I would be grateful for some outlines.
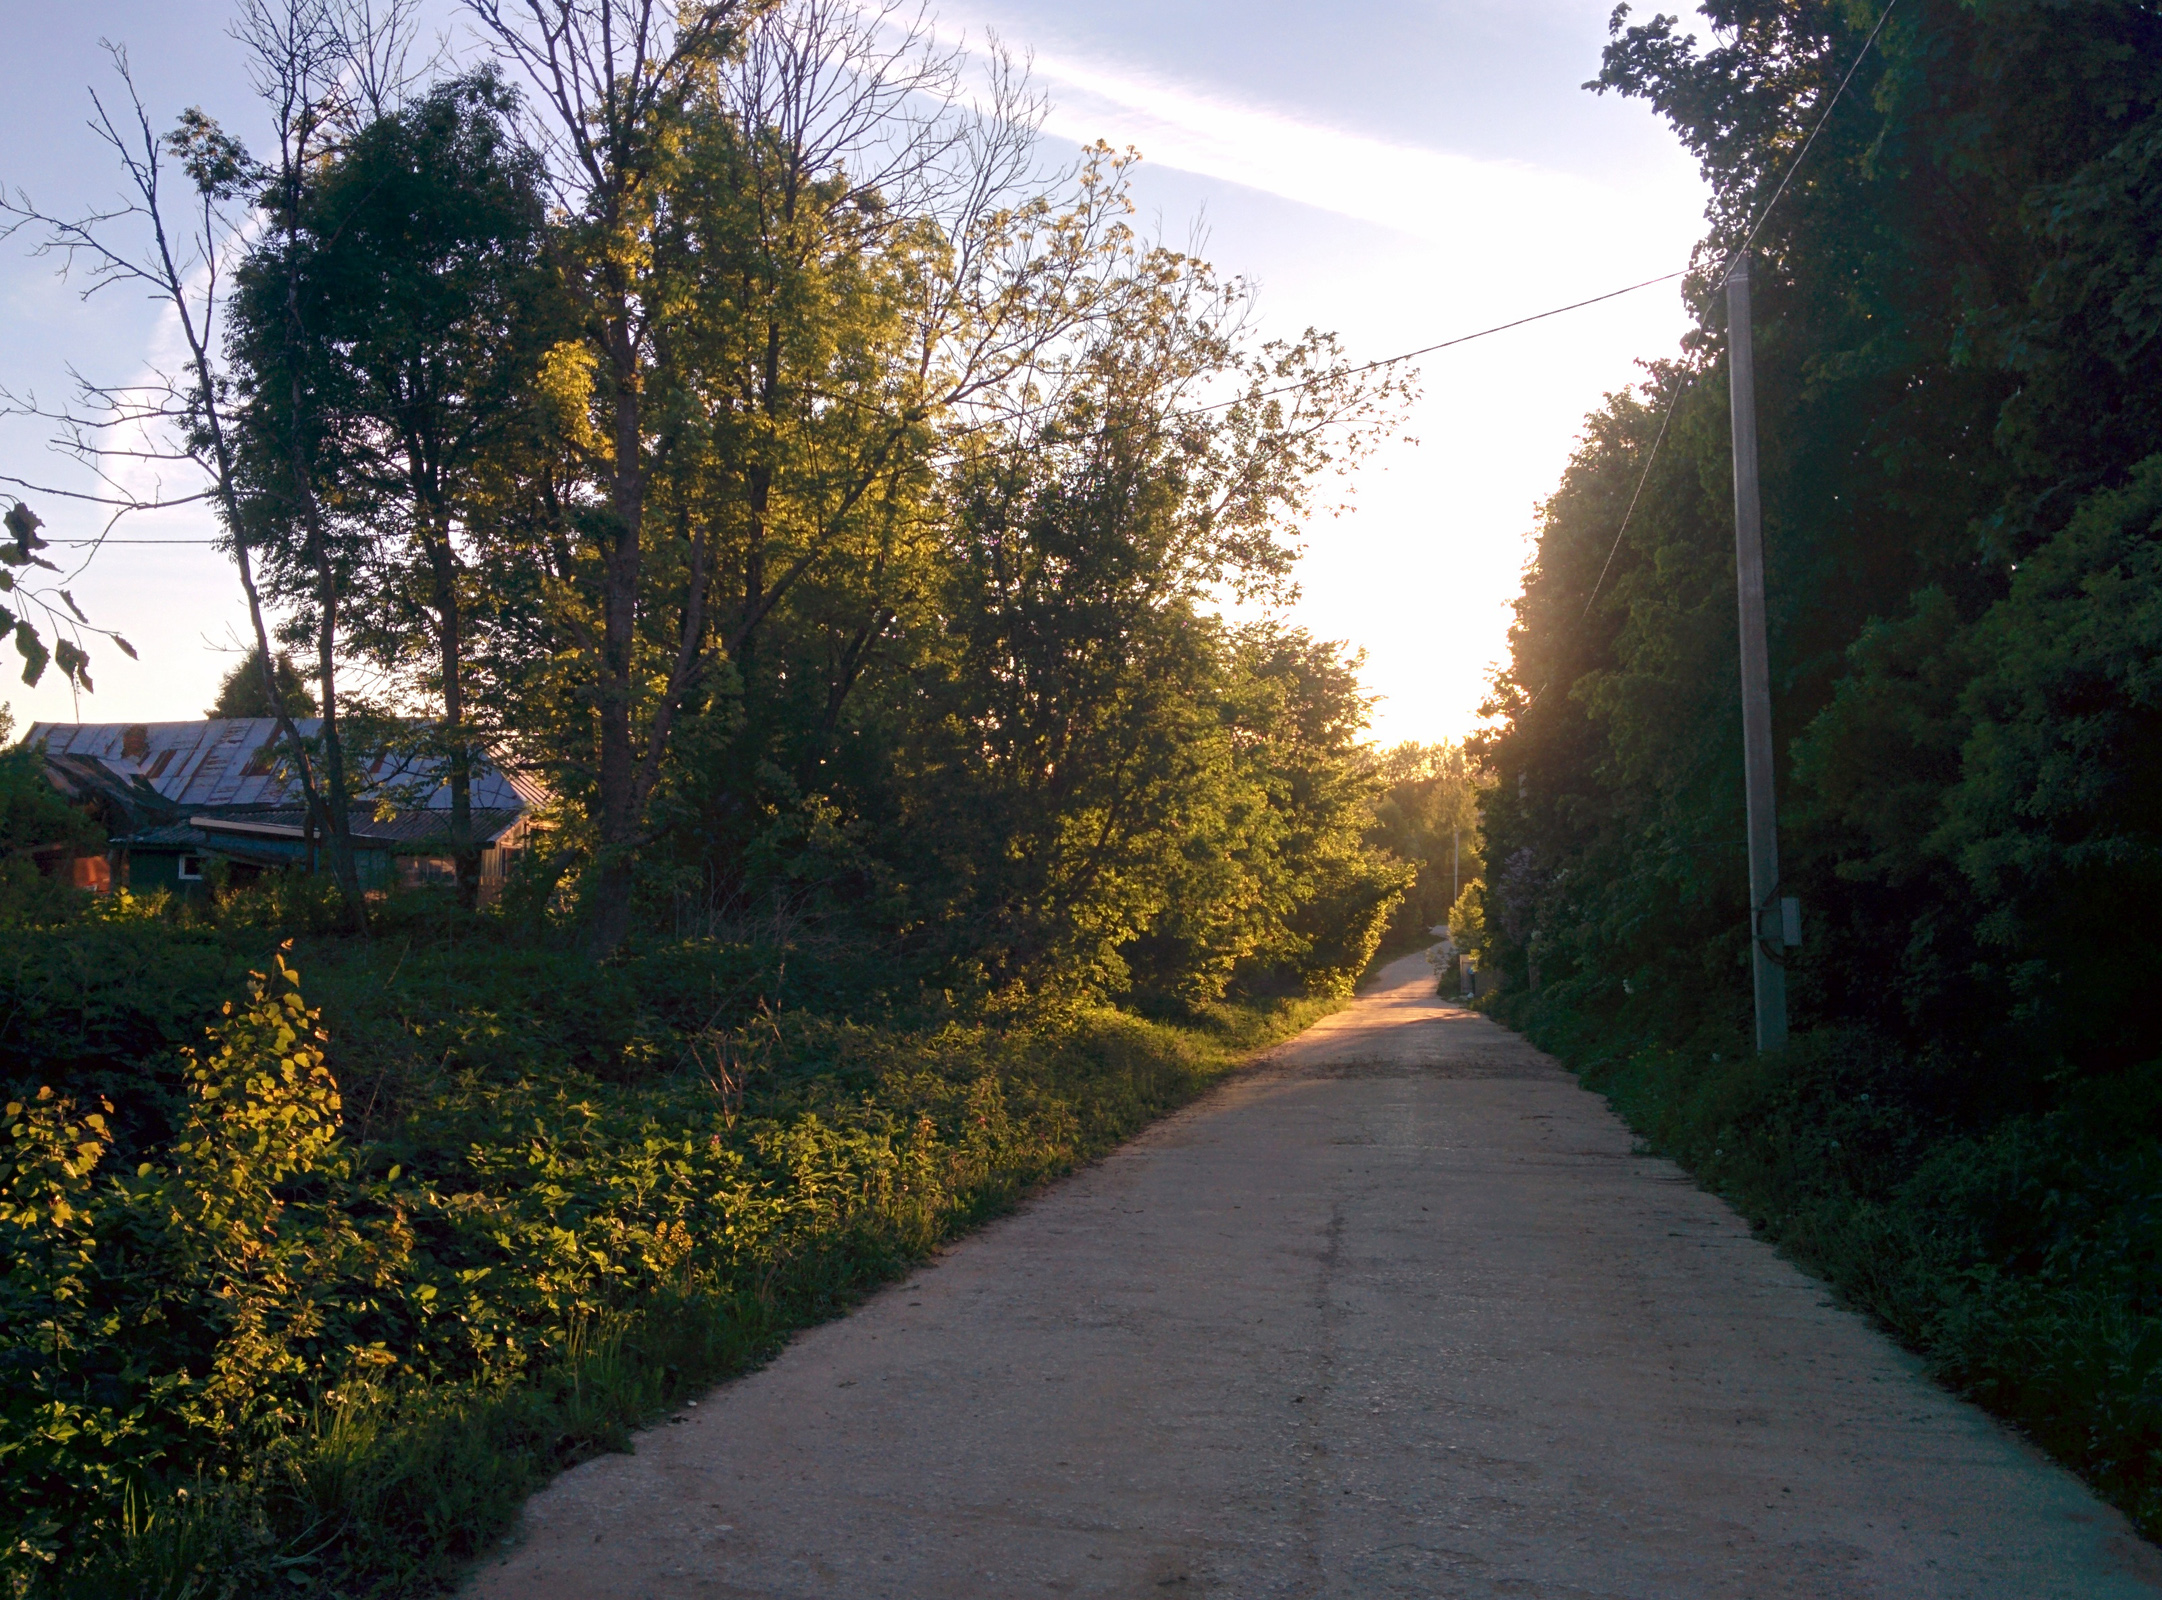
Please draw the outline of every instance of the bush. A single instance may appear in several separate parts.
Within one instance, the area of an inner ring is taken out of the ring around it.
[[[1320,1001],[1229,1007],[1176,1027],[1094,1007],[1023,1004],[996,1018],[858,1022],[771,1009],[786,951],[702,942],[668,945],[602,968],[471,917],[440,938],[325,939],[307,947],[313,1010],[284,948],[260,966],[242,1003],[214,1008],[196,1046],[166,1046],[226,962],[244,959],[247,918],[216,926],[136,916],[72,924],[41,971],[95,973],[95,952],[120,951],[118,992],[47,982],[32,1038],[104,1044],[8,1105],[0,1219],[8,1266],[0,1308],[0,1490],[15,1517],[2,1570],[18,1595],[420,1594],[437,1592],[508,1525],[525,1495],[686,1391],[757,1360],[794,1326],[832,1313],[948,1236],[1189,1098],[1240,1055],[1327,1009]],[[129,1130],[82,1061],[123,1075],[138,1044],[136,1099],[164,1106]]]
[[[64,855],[102,847],[105,835],[83,814],[61,799],[46,778],[42,752],[21,746],[0,748],[0,920],[12,925],[45,922],[64,914],[74,893],[39,870],[37,854],[52,849]],[[0,747],[4,747],[13,729],[12,715],[0,705]]]
[[[207,928],[179,926],[167,920],[164,903],[122,893],[94,902],[69,890],[79,904],[66,922],[26,926],[0,924],[0,1083],[34,1091],[42,1083],[77,1096],[107,1095],[126,1102],[145,1081],[146,1068],[171,1085],[177,1049],[199,1039],[228,997],[242,991],[249,960]],[[132,1117],[147,1108],[124,1104],[122,1115]]]
[[[228,1008],[201,1052],[185,1051],[187,1108],[164,1160],[113,1171],[109,1101],[86,1111],[48,1086],[6,1107],[0,1226],[9,1242],[0,1304],[0,1476],[11,1504],[36,1508],[6,1552],[18,1588],[38,1564],[69,1564],[116,1533],[124,1505],[164,1499],[185,1478],[228,1469],[239,1453],[272,1445],[348,1370],[383,1364],[381,1340],[367,1340],[352,1313],[401,1270],[410,1240],[398,1227],[362,1229],[345,1213],[336,1088],[323,1064],[318,1031],[281,959],[274,981],[256,980],[244,1008]]]

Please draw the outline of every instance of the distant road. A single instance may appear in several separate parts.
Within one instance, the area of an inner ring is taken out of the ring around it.
[[[2162,1557],[2076,1482],[1972,1408],[1954,1400],[1666,1162],[1640,1156],[1604,1103],[1512,1034],[1438,1000],[1422,957],[1390,965],[1376,991],[1276,1052],[1265,1064],[951,1251],[845,1319],[804,1334],[771,1367],[717,1391],[622,1455],[583,1466],[531,1503],[523,1544],[476,1577],[473,1593],[495,1600],[712,1597],[1339,1596],[1632,1596],[1647,1600],[1958,1596],[2080,1600],[2162,1594]]]

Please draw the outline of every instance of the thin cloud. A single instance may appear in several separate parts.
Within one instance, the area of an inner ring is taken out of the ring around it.
[[[1097,139],[1138,148],[1147,162],[1226,182],[1434,243],[1513,240],[1529,246],[1564,237],[1581,240],[1588,226],[1642,238],[1645,207],[1694,216],[1694,193],[1655,173],[1643,188],[1621,190],[1524,162],[1485,159],[1387,141],[1203,90],[1167,78],[1070,54],[1036,52],[1031,74],[1051,98],[1046,133],[1082,144]]]

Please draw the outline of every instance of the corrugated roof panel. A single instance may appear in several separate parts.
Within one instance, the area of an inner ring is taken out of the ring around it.
[[[151,781],[163,797],[178,801],[213,740],[213,730],[220,726],[216,721],[192,724],[155,724],[150,731],[150,748],[160,756],[170,751],[172,757]]]
[[[255,744],[249,737],[250,722],[236,720],[221,724],[212,739],[206,741],[206,748],[183,793],[176,798],[189,805],[221,805],[239,803],[241,768]]]
[[[271,806],[298,802],[298,784],[272,760],[265,771],[249,771],[260,751],[278,738],[275,718],[253,718],[141,724],[33,724],[25,738],[59,754],[92,756],[125,781],[142,773],[162,797],[184,807]],[[402,807],[448,812],[451,801],[441,762],[406,755],[391,763],[378,758],[371,788]],[[475,810],[523,810],[544,804],[550,797],[545,787],[529,777],[488,766],[474,774],[471,802]],[[304,739],[316,736],[321,719],[305,717],[293,724]],[[428,724],[413,723],[415,732]]]

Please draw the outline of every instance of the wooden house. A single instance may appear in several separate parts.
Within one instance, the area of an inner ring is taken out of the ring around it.
[[[35,723],[25,741],[43,749],[48,776],[57,789],[97,815],[111,836],[107,881],[115,887],[194,894],[214,880],[245,881],[268,870],[327,870],[327,852],[311,825],[297,778],[282,750],[275,718],[133,724]],[[385,748],[362,761],[349,824],[361,881],[371,891],[455,881],[448,761],[418,751],[427,725],[408,726],[413,749]],[[549,798],[540,785],[491,763],[473,773],[470,797],[471,839],[481,852],[483,900],[494,899],[529,840],[534,812]],[[317,736],[319,718],[294,723],[303,740]]]

